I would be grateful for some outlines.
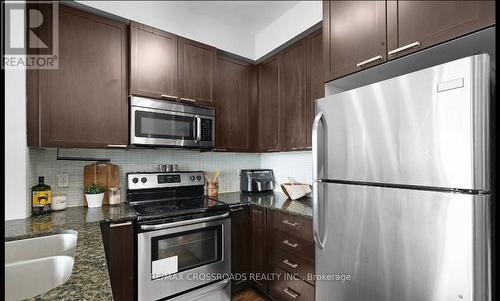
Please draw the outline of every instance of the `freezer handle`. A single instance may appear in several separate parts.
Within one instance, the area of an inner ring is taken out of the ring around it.
[[[325,151],[326,141],[324,141],[326,137],[325,132],[326,128],[325,123],[325,119],[322,112],[319,112],[316,116],[313,123],[312,132],[312,151],[313,159],[312,157],[313,163],[313,178],[314,182],[325,175],[320,174],[320,170],[326,170],[325,166],[324,157]],[[320,141],[319,137],[320,133],[320,127],[322,132],[323,141]]]
[[[324,198],[320,196],[320,188],[324,188],[322,184],[314,180],[313,185],[313,234],[316,245],[322,250],[324,248],[326,240],[326,229],[324,226],[324,213],[320,217],[319,203],[322,202],[323,204],[322,214],[326,209],[324,206]],[[320,224],[323,228],[323,237],[321,237],[319,227],[320,229]]]

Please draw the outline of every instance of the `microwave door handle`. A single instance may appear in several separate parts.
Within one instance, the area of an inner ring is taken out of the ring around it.
[[[193,119],[193,139],[195,142],[199,142],[197,140],[198,133],[197,135],[197,116],[194,116]]]
[[[197,143],[201,141],[201,117],[199,115],[195,115],[196,125],[196,131],[195,142]]]

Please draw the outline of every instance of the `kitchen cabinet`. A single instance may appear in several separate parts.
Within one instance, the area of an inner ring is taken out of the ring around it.
[[[323,37],[325,76],[325,81],[330,81],[411,53],[442,43],[495,24],[495,1],[323,1]]]
[[[214,102],[214,83],[216,59],[216,48],[184,38],[178,37],[179,74],[179,95],[181,101],[212,105]]]
[[[259,207],[250,207],[251,233],[251,256],[252,260],[251,267],[251,271],[255,275],[253,283],[260,291],[266,292],[267,286],[265,279],[261,278],[267,271],[267,252],[266,219],[266,209]]]
[[[135,253],[135,238],[133,222],[131,221],[112,222],[105,222],[101,223],[101,230],[108,268],[112,291],[114,300],[120,301],[125,300],[136,300],[134,271]]]
[[[251,151],[252,127],[251,117],[252,105],[251,98],[252,80],[251,76],[252,68],[250,64],[233,59],[222,55],[217,55],[216,73],[216,89],[215,93],[216,115],[216,132],[215,151]]]
[[[381,63],[386,60],[386,5],[385,1],[323,1],[323,32],[325,77],[325,81],[329,81]]]
[[[170,99],[176,99],[178,95],[177,84],[178,79],[177,72],[177,63],[178,59],[177,54],[177,36],[173,34],[163,31],[141,24],[135,22],[131,22],[130,27],[130,93],[134,95],[148,97]]]
[[[124,24],[72,8],[60,4],[59,9],[59,41],[58,70],[27,70],[27,86],[28,146],[41,147],[97,147],[104,148],[118,146],[126,146],[128,142],[128,97],[127,74],[127,28]]]
[[[387,1],[387,38],[389,59],[397,58],[461,36],[495,24],[495,1]]]
[[[321,98],[325,96],[324,78],[323,55],[323,40],[322,29],[320,28],[307,37],[307,58],[308,60],[307,69],[306,116],[306,148],[311,150],[312,143],[312,139],[311,135],[312,131],[312,125],[315,116],[314,105],[314,100]]]
[[[281,116],[281,125],[280,127],[282,131],[281,150],[286,151],[291,151],[304,150],[306,147],[306,68],[307,61],[306,56],[306,39],[301,39],[280,53],[279,68],[279,104]]]
[[[241,207],[231,208],[231,252],[233,255],[231,258],[231,271],[233,275],[246,275],[245,278],[235,279],[232,282],[233,292],[242,287],[248,281],[244,281],[249,277],[248,273],[251,271],[250,232],[250,212],[248,206],[239,206]]]
[[[279,94],[279,56],[274,56],[259,64],[258,69],[258,113],[259,121],[258,126],[259,150],[262,152],[276,152],[280,150],[280,120],[281,110]]]
[[[269,295],[276,301],[291,301],[295,300],[300,301],[314,301],[315,295],[314,288],[315,287],[299,279],[294,279],[293,274],[289,274],[282,269],[276,266],[272,266],[269,273],[274,273],[279,276],[275,277],[270,281],[269,286]]]

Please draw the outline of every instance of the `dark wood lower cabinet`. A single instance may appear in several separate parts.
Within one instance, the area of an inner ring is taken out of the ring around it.
[[[272,280],[269,281],[269,295],[276,301],[288,300],[293,301],[313,301],[315,296],[314,286],[313,286],[285,271],[276,266],[272,265],[269,272],[275,275]]]
[[[246,281],[249,277],[248,272],[249,274],[251,266],[250,237],[250,216],[249,209],[246,205],[241,207],[231,208],[231,251],[232,255],[231,258],[231,271],[235,278],[232,282],[232,291],[234,292],[239,290],[245,286],[248,281]]]
[[[135,239],[133,221],[124,221],[113,223],[105,222],[101,223],[101,230],[105,251],[112,291],[114,300],[118,301],[127,300],[136,300],[134,269],[135,261]]]
[[[258,289],[264,292],[266,291],[267,284],[265,280],[261,277],[266,273],[267,259],[266,213],[266,209],[258,207],[250,207],[250,216],[252,228],[251,229],[251,257],[252,261],[251,270],[254,276],[252,282]]]

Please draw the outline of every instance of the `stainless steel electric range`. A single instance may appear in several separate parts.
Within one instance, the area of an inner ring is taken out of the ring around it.
[[[229,205],[217,201],[204,196],[205,179],[202,172],[164,172],[160,173],[127,173],[127,202],[134,208],[138,216],[137,229],[137,260],[138,300],[157,300],[161,299],[176,300],[230,300],[231,242],[231,226],[229,214]]]

